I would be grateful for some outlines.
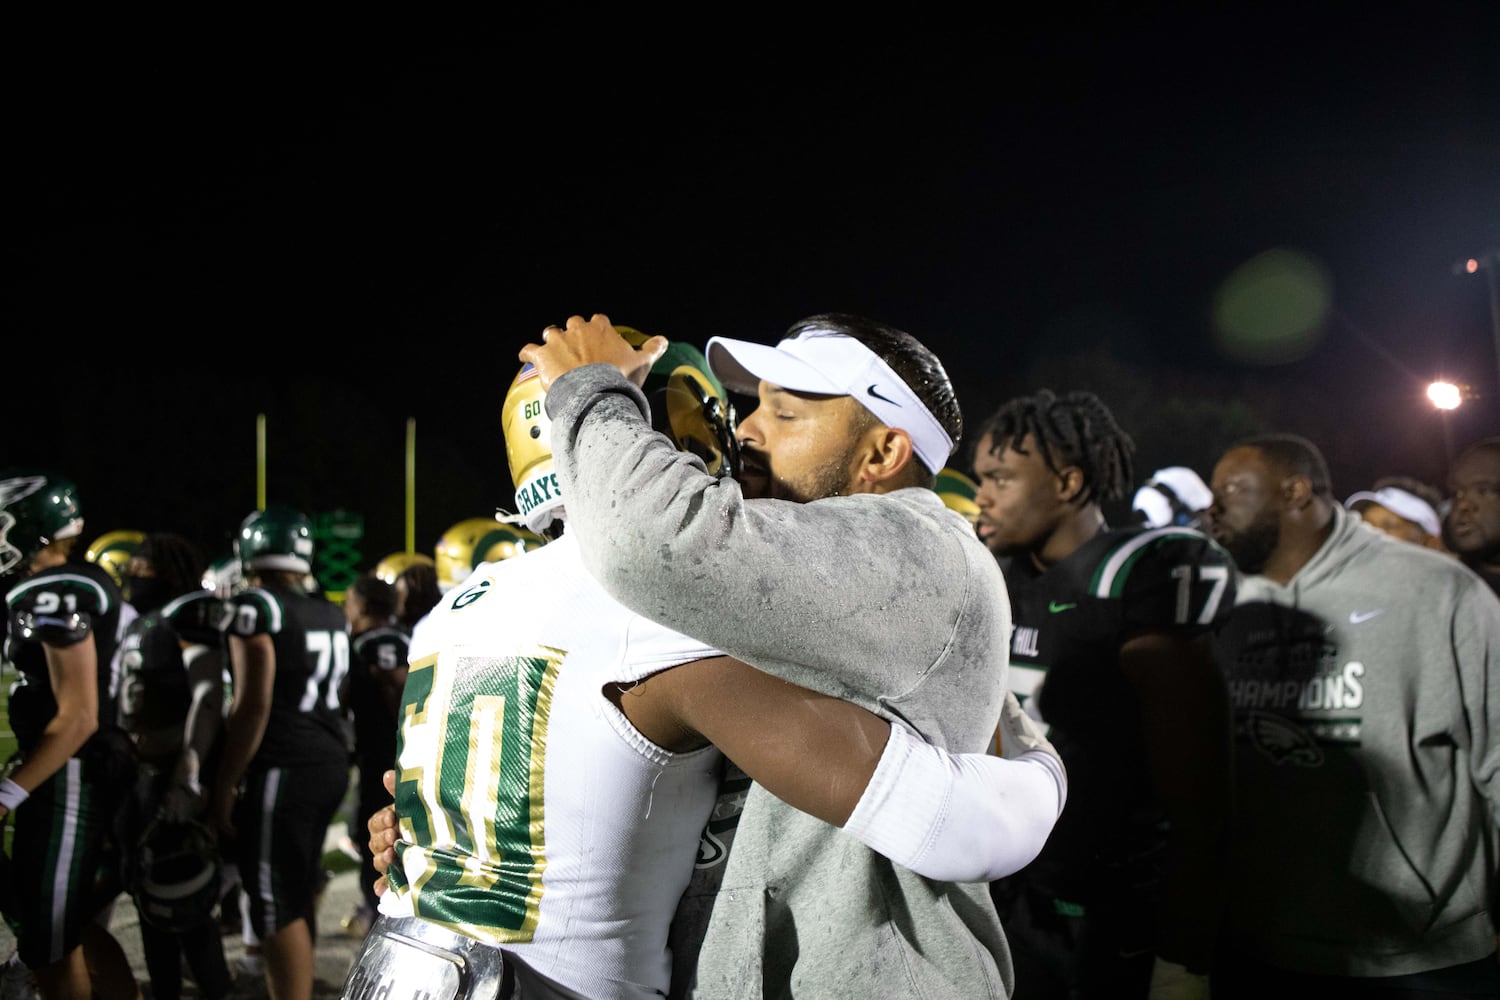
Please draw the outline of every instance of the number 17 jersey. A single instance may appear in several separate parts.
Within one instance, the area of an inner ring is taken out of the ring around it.
[[[1013,624],[1009,684],[1029,714],[1042,721],[1069,774],[1069,800],[1041,855],[1028,867],[1026,877],[1049,887],[1061,898],[1082,903],[1111,881],[1146,878],[1165,842],[1164,816],[1152,790],[1135,692],[1119,665],[1120,648],[1131,638],[1144,633],[1205,634],[1225,621],[1234,604],[1234,569],[1228,554],[1201,531],[1175,526],[1151,529],[1136,526],[1102,531],[1074,552],[1041,572],[1025,557],[1000,560],[1012,602]]]

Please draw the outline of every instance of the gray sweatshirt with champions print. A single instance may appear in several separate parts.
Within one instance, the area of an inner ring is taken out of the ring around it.
[[[709,478],[701,462],[649,428],[644,397],[612,367],[592,364],[557,378],[547,394],[553,452],[570,534],[575,534],[588,569],[627,607],[777,676],[905,722],[933,743],[960,752],[985,751],[995,730],[1005,686],[1010,624],[1009,600],[997,564],[966,521],[925,488],[802,503],[743,497],[736,481]],[[696,998],[860,997],[985,998],[1009,996],[1014,985],[1009,952],[986,884],[937,883],[902,869],[833,826],[801,813],[754,785],[741,817],[698,966]]]
[[[1229,939],[1234,949],[1281,968],[1311,973],[1366,977],[1401,975],[1471,962],[1496,952],[1491,914],[1500,812],[1500,602],[1480,579],[1450,556],[1388,538],[1335,505],[1331,536],[1284,587],[1258,574],[1240,579],[1234,612],[1217,637],[1218,661],[1227,673],[1236,731],[1236,806]]]

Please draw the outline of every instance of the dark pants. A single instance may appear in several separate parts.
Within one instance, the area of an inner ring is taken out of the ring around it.
[[[1325,976],[1297,973],[1276,968],[1229,952],[1217,958],[1211,987],[1214,1000],[1261,1000],[1266,997],[1316,997],[1320,1000],[1454,1000],[1460,998],[1491,1000],[1500,996],[1500,960],[1494,954],[1475,962],[1403,976],[1372,978]]]

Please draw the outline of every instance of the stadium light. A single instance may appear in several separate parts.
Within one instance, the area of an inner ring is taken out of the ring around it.
[[[1440,379],[1432,382],[1428,385],[1426,393],[1433,406],[1442,411],[1447,411],[1455,409],[1461,404],[1463,396],[1461,388],[1452,382]]]

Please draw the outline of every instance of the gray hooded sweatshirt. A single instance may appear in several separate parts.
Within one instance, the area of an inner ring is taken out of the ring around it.
[[[558,378],[546,394],[553,452],[568,523],[589,569],[623,605],[763,670],[908,724],[931,742],[957,752],[984,751],[994,733],[1005,688],[1010,622],[1008,595],[998,565],[964,519],[926,488],[798,503],[743,498],[737,481],[708,477],[700,460],[651,431],[641,393],[610,366],[589,365]],[[1009,953],[986,883],[942,884],[900,868],[839,829],[798,811],[754,785],[744,808],[699,961],[696,998],[865,997],[984,998],[1009,996],[1014,985]]]
[[[1236,728],[1236,799],[1229,938],[1235,950],[1280,968],[1308,973],[1366,977],[1401,975],[1474,961],[1496,952],[1490,909],[1500,822],[1500,603],[1478,577],[1449,556],[1386,537],[1335,505],[1333,530],[1325,543],[1285,587],[1255,574],[1240,580],[1234,613],[1218,636],[1218,660],[1227,672]]]

